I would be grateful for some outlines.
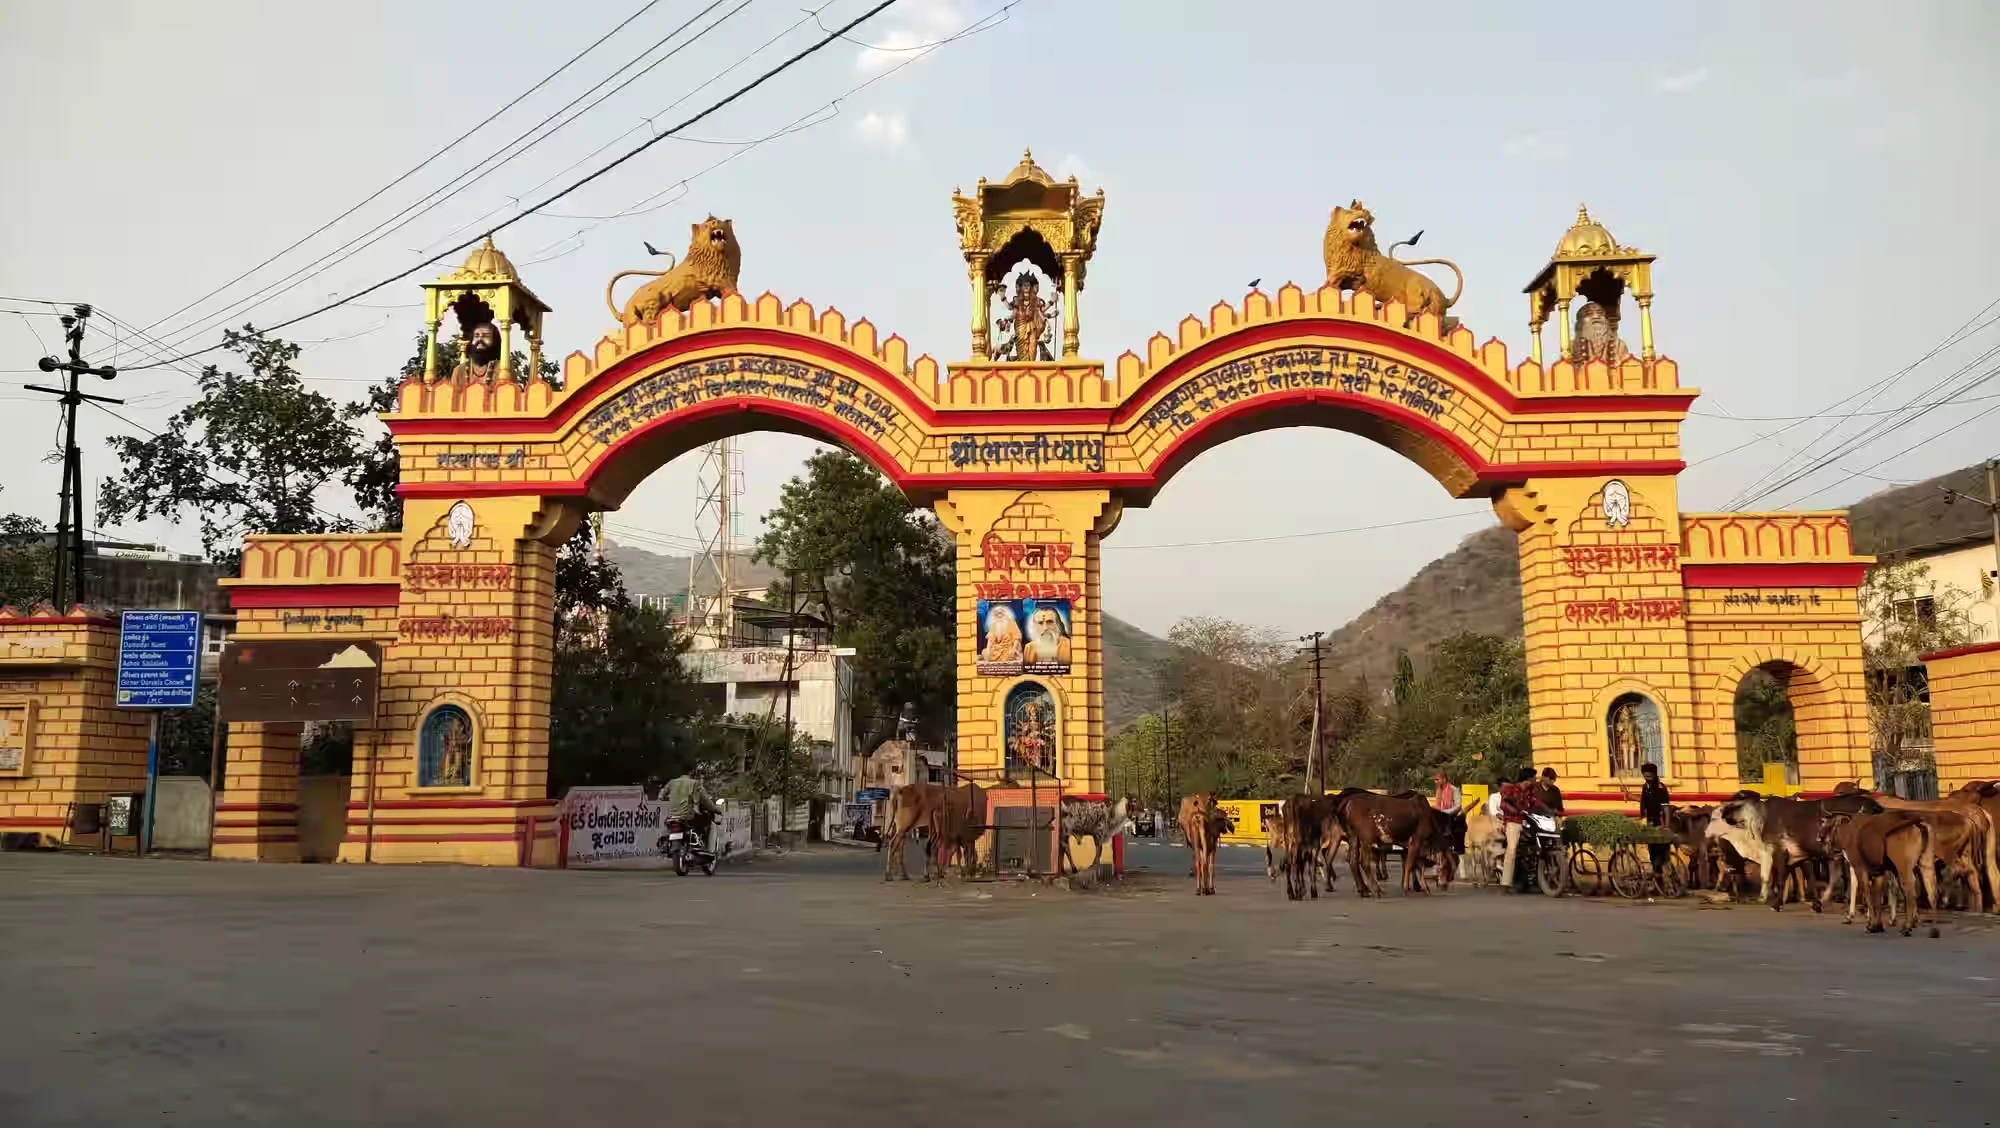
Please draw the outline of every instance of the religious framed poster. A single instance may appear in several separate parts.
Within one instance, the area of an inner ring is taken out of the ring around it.
[[[1071,666],[1072,612],[1069,599],[1015,599],[1011,600],[980,600],[977,604],[976,669],[979,674],[989,676],[1012,676],[1024,673],[1050,675],[1069,674]]]

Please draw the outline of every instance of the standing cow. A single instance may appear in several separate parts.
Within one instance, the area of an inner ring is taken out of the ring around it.
[[[1227,811],[1218,805],[1213,792],[1187,796],[1181,802],[1177,822],[1192,853],[1196,895],[1213,895],[1215,854],[1222,836],[1234,831],[1234,824]]]

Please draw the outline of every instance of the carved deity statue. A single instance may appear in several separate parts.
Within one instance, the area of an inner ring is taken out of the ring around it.
[[[1039,296],[1039,281],[1033,273],[1025,270],[1016,277],[1014,296],[1001,302],[1008,315],[999,319],[998,326],[1004,332],[1013,332],[1012,339],[997,346],[995,359],[1017,361],[1053,360],[1053,356],[1049,341],[1056,304]]]
[[[1639,704],[1635,701],[1627,701],[1615,707],[1612,722],[1612,767],[1617,776],[1636,774],[1643,759],[1643,748],[1638,719]]]
[[[489,320],[472,326],[464,333],[461,360],[452,372],[451,381],[454,388],[463,388],[476,383],[492,386],[497,378],[501,348],[501,338],[497,327]]]
[[[1609,309],[1599,302],[1589,300],[1577,311],[1568,360],[1577,365],[1599,360],[1614,367],[1632,358],[1632,353],[1617,335],[1615,321]]]

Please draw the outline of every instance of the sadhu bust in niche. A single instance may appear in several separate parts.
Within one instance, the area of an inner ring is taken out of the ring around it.
[[[1611,366],[1621,365],[1632,358],[1632,353],[1617,335],[1617,323],[1610,308],[1596,301],[1588,301],[1578,310],[1568,359],[1574,364],[1582,365],[1592,361],[1601,361]]]
[[[455,388],[463,388],[476,383],[492,386],[497,376],[501,351],[501,337],[497,327],[489,320],[471,325],[464,333],[460,361],[452,372],[451,382]]]

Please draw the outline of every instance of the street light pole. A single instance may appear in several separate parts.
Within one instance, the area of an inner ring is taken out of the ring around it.
[[[93,308],[81,303],[60,318],[68,346],[68,361],[42,356],[37,365],[42,372],[62,372],[66,374],[65,387],[57,388],[28,384],[25,389],[59,396],[63,412],[64,458],[51,598],[59,614],[86,599],[84,576],[84,507],[81,456],[76,440],[76,414],[83,400],[122,405],[124,400],[81,393],[79,386],[80,377],[88,373],[109,381],[118,374],[114,367],[88,365],[81,352],[87,322]]]

